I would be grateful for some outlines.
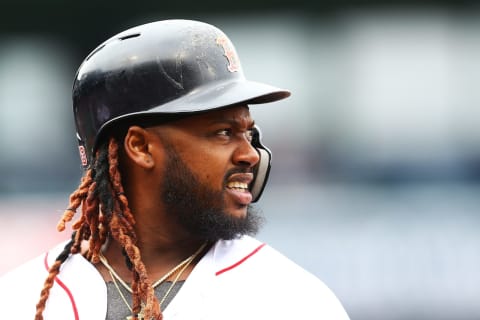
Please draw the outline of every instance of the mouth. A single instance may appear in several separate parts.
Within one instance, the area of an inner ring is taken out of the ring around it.
[[[241,192],[249,192],[248,183],[241,182],[235,181],[230,181],[232,182],[228,182],[226,186],[227,189],[233,190]]]
[[[236,173],[231,175],[226,183],[226,188],[228,192],[235,202],[240,205],[243,206],[250,204],[252,200],[252,196],[249,189],[249,185],[253,180],[253,173]]]

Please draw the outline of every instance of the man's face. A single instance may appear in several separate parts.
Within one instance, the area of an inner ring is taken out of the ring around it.
[[[168,213],[174,215],[185,228],[198,236],[211,240],[230,239],[240,234],[257,232],[259,219],[252,211],[250,205],[252,196],[248,188],[253,179],[252,169],[259,161],[258,153],[251,145],[251,136],[253,124],[247,106],[238,106],[193,116],[162,127],[160,134],[166,153],[162,198]]]

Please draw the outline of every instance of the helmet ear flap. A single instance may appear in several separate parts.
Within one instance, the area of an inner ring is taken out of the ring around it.
[[[251,185],[250,189],[253,198],[252,202],[257,202],[261,196],[266,185],[269,176],[271,165],[271,152],[268,148],[264,146],[261,140],[261,132],[258,126],[254,126],[253,131],[252,145],[254,146],[259,154],[259,160],[258,164],[254,167],[254,179]]]

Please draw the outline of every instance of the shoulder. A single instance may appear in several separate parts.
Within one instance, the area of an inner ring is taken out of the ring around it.
[[[263,276],[275,277],[285,272],[296,277],[306,281],[314,281],[318,280],[317,278],[284,255],[269,245],[249,236],[245,236],[238,239],[227,241],[219,241],[214,248],[214,257],[217,276],[224,275],[240,276],[244,275],[252,276],[251,273]]]
[[[35,306],[38,301],[45,280],[48,274],[48,263],[49,251],[23,264],[0,277],[0,286],[2,289],[0,293],[0,302],[9,308],[2,308],[2,310],[15,310],[15,316],[22,315],[18,318],[26,318],[26,315],[33,315],[35,311]],[[53,251],[58,250],[55,247]]]
[[[28,283],[30,287],[38,282],[37,279],[41,278],[42,285],[44,278],[47,275],[48,269],[55,259],[56,255],[58,255],[64,247],[65,243],[61,243],[56,246],[50,250],[11,270],[5,274],[0,277],[0,283],[2,287],[7,285],[11,285],[17,287],[24,283]]]
[[[102,286],[103,282],[93,266],[80,255],[74,255],[69,257],[61,267],[59,275],[56,277],[47,302],[47,307],[44,313],[45,319],[57,319],[59,314],[64,319],[77,319],[79,315],[87,315],[83,318],[96,319],[88,314],[92,308],[86,308],[87,304],[92,302],[92,300],[101,301],[106,293]],[[36,306],[38,301],[50,268],[64,247],[66,243],[60,243],[56,247],[9,272],[0,278],[0,307],[7,312],[2,315],[6,318],[30,319],[34,317]],[[86,290],[86,283],[93,287],[92,291]]]
[[[340,302],[331,290],[318,278],[298,265],[275,249],[268,245],[250,237],[243,237],[237,240],[227,241],[220,241],[215,248],[215,260],[217,281],[225,296],[230,296],[229,301],[240,301],[235,299],[230,300],[234,296],[238,295],[238,299],[248,302],[259,314],[268,317],[272,315],[290,315],[297,318],[308,319],[330,319],[347,320],[348,316]]]

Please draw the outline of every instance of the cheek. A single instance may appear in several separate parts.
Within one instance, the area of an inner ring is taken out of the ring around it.
[[[195,167],[195,171],[198,176],[199,176],[201,180],[206,181],[213,183],[217,181],[222,180],[223,182],[224,172],[224,166],[211,160],[202,163]]]
[[[200,142],[198,144],[192,143],[182,148],[177,149],[178,154],[192,172],[197,176],[199,180],[209,184],[213,187],[218,186],[222,187],[225,174],[231,166],[231,150],[214,145],[199,146]]]
[[[223,183],[224,176],[228,168],[228,159],[224,154],[223,156],[212,152],[210,151],[199,154],[194,163],[193,162],[194,169],[203,181],[208,181],[214,184]]]

